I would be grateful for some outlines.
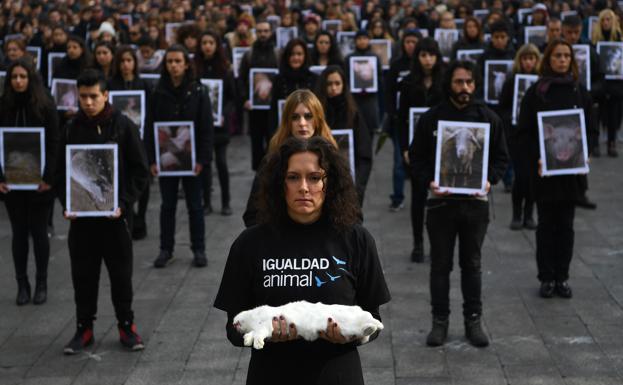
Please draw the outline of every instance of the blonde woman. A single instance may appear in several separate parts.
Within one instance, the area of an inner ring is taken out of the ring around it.
[[[295,91],[289,95],[285,102],[281,116],[280,123],[277,130],[270,141],[265,159],[271,156],[288,138],[293,137],[304,139],[308,139],[314,136],[320,136],[326,139],[337,148],[337,144],[325,119],[324,110],[321,103],[314,93],[307,89],[301,89]],[[246,228],[256,224],[256,216],[257,212],[256,203],[256,197],[259,185],[256,177],[254,180],[251,192],[243,218]]]

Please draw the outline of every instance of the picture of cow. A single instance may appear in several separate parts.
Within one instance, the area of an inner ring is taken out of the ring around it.
[[[590,92],[591,88],[591,79],[590,56],[590,46],[586,44],[576,44],[578,45],[573,45],[573,49],[576,62],[578,67],[580,83],[586,87]]]
[[[513,62],[512,60],[485,60],[485,102],[489,104],[495,105],[499,104],[499,99],[505,80],[511,73]]]
[[[542,175],[559,175],[588,173],[587,154],[588,156],[584,111],[580,109],[539,112],[538,117],[540,147],[540,155],[542,163]]]

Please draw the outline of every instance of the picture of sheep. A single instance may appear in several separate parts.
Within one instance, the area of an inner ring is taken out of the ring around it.
[[[272,98],[272,89],[275,76],[278,74],[278,69],[270,68],[251,68],[249,75],[249,92],[252,109],[270,109],[271,100]]]
[[[45,163],[45,136],[43,128],[0,128],[0,165],[6,181],[10,189],[15,190],[36,190],[42,179],[42,175]]]
[[[345,157],[349,162],[351,174],[354,181],[355,177],[354,143],[354,134],[352,129],[336,129],[331,131],[332,134],[338,145],[340,151]]]
[[[177,122],[158,122],[154,123],[155,136],[156,159],[159,175],[163,177],[170,176],[194,176],[194,166],[196,162],[194,126],[194,122],[190,121],[181,121]]]
[[[484,87],[485,93],[485,102],[489,104],[495,105],[499,104],[499,98],[506,78],[511,75],[513,60],[485,60],[485,83]]]
[[[68,213],[78,216],[108,216],[113,215],[115,210],[118,206],[118,175],[117,144],[106,144],[104,145],[66,145],[66,205]]]
[[[435,181],[440,187],[452,193],[463,194],[485,193],[487,179],[490,125],[486,123],[438,121],[436,156]]]
[[[600,71],[604,74],[606,79],[623,79],[623,42],[600,41],[597,45],[597,51],[599,55]]]
[[[563,175],[588,173],[589,169],[587,161],[588,157],[584,110],[580,109],[573,109],[569,110],[547,111],[537,113],[539,132],[540,156],[542,163],[542,175]]]
[[[223,125],[223,79],[201,79],[201,83],[208,88],[210,100],[212,108],[214,126],[219,126],[219,127]]]
[[[573,48],[575,59],[578,67],[579,73],[579,77],[580,83],[586,87],[590,92],[591,88],[591,77],[590,54],[590,46],[587,44],[578,44],[572,46]]]

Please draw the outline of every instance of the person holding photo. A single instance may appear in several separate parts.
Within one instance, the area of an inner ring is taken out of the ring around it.
[[[318,66],[338,65],[343,66],[344,64],[344,60],[341,53],[334,36],[330,33],[326,31],[320,31],[316,36],[310,53],[311,61],[311,65]]]
[[[427,202],[427,218],[426,222],[431,248],[430,288],[432,311],[432,329],[426,340],[427,346],[440,346],[446,342],[449,323],[450,305],[449,300],[450,276],[453,266],[454,246],[458,238],[458,256],[461,269],[461,289],[463,296],[463,313],[466,339],[475,347],[486,347],[490,342],[481,325],[482,310],[481,291],[482,287],[481,250],[489,222],[489,209],[488,194],[490,187],[500,180],[507,166],[508,158],[502,122],[496,114],[482,103],[475,100],[474,94],[479,84],[479,74],[475,65],[468,61],[454,61],[449,64],[443,80],[444,99],[421,116],[415,131],[415,137],[409,149],[409,157],[413,170],[412,176],[418,184],[430,187],[430,195]],[[490,124],[486,195],[468,195],[450,194],[434,182],[438,120],[486,123]]]
[[[16,302],[19,307],[31,301],[31,289],[27,273],[29,246],[29,237],[32,236],[36,269],[35,292],[32,300],[34,304],[43,304],[47,299],[47,277],[50,246],[47,231],[47,223],[54,200],[54,192],[52,188],[56,186],[56,166],[58,153],[59,123],[53,99],[43,85],[42,80],[29,59],[21,58],[13,62],[7,69],[7,74],[4,80],[4,93],[0,101],[0,127],[44,127],[45,140],[45,167],[37,191],[12,191],[8,188],[3,171],[0,167],[0,192],[4,197],[6,207],[12,231],[12,252],[18,289]]]
[[[587,175],[563,175],[543,177],[541,173],[543,159],[540,158],[539,133],[537,113],[541,111],[560,110],[583,108],[587,127],[590,125],[592,101],[590,95],[584,86],[579,83],[577,66],[571,45],[566,41],[558,39],[551,42],[546,49],[539,70],[540,80],[528,89],[522,100],[519,117],[516,144],[520,152],[520,159],[530,180],[530,197],[537,205],[538,223],[536,233],[536,257],[541,298],[551,298],[556,294],[564,298],[572,298],[572,290],[568,283],[569,275],[569,268],[573,254],[574,236],[573,226],[576,202],[584,196],[587,184]]]
[[[457,59],[457,50],[466,50],[485,49],[485,44],[483,38],[483,33],[481,24],[479,20],[473,16],[466,16],[464,20],[462,37],[453,45],[451,59]]]
[[[104,41],[100,41],[95,44],[94,51],[94,60],[93,67],[99,70],[103,73],[107,80],[113,76],[114,72],[114,65],[113,60],[115,56],[115,49],[111,42]]]
[[[193,166],[195,176],[164,176],[159,178],[160,191],[162,202],[160,210],[160,253],[154,261],[155,268],[163,268],[172,261],[175,241],[175,226],[179,184],[183,186],[189,220],[191,247],[193,254],[193,266],[204,267],[208,264],[205,252],[205,221],[201,202],[202,188],[199,175],[204,167],[210,164],[212,158],[214,135],[212,109],[208,91],[195,77],[193,65],[185,48],[175,43],[166,50],[161,76],[152,98],[149,117],[146,125],[145,140],[152,176],[158,176],[158,167],[156,163],[156,152],[154,138],[154,123],[166,121],[194,121],[194,129],[196,162]]]
[[[103,260],[110,278],[111,295],[117,321],[120,341],[123,346],[132,351],[142,350],[144,346],[135,326],[132,305],[133,296],[132,283],[133,257],[132,243],[126,221],[131,205],[138,197],[148,180],[148,169],[144,150],[135,124],[109,104],[107,83],[102,73],[93,69],[87,69],[77,79],[80,108],[75,117],[68,122],[61,137],[60,148],[63,154],[67,144],[116,144],[118,148],[118,192],[119,206],[112,217],[75,217],[67,212],[65,188],[58,188],[57,192],[66,218],[70,221],[68,237],[68,244],[76,310],[76,332],[64,349],[64,353],[70,355],[79,353],[94,343],[94,331],[93,322],[96,318],[101,265]],[[57,186],[65,186],[67,166],[65,156],[59,156]]]

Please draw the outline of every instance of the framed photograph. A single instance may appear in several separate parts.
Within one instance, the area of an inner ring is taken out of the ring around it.
[[[597,46],[597,51],[599,55],[600,70],[605,75],[605,79],[623,79],[623,42],[598,41]]]
[[[78,111],[78,94],[77,81],[72,79],[59,79],[53,78],[52,83],[51,92],[56,104],[58,110],[63,111]]]
[[[81,217],[97,217],[113,215],[118,206],[118,149],[117,144],[91,144],[87,145],[66,145],[66,209],[70,215]]]
[[[512,112],[512,124],[516,126],[519,116],[521,102],[526,91],[532,84],[536,83],[538,79],[538,75],[520,74],[516,74],[514,81],[513,101]]]
[[[144,135],[145,116],[146,106],[145,90],[132,90],[130,91],[109,91],[109,103],[127,117],[139,128],[140,138],[143,139]]]
[[[355,181],[355,161],[354,140],[354,136],[353,129],[334,129],[336,130],[331,130],[331,132],[338,145],[339,150],[345,157],[348,160],[352,177]]]
[[[160,177],[173,176],[195,176],[194,168],[196,161],[194,125],[194,121],[173,121],[169,122],[154,122],[154,132],[156,155],[156,162],[158,171]]]
[[[599,24],[599,17],[597,16],[589,16],[588,19],[588,40],[591,41],[592,39],[593,33],[595,26]]]
[[[434,179],[441,189],[456,194],[486,194],[486,188],[488,168],[490,124],[484,123],[449,121],[440,120],[438,123],[435,168],[435,174]]]
[[[466,60],[476,64],[478,63],[479,59],[483,54],[484,53],[484,49],[459,49],[461,50],[457,50],[457,55],[456,59],[459,60]]]
[[[489,43],[491,40],[491,33],[484,33],[483,36],[483,40],[485,43]]]
[[[409,147],[413,141],[416,127],[422,114],[429,110],[429,107],[411,107],[409,110],[409,134],[408,138],[409,142]]]
[[[459,39],[459,31],[455,29],[448,29],[436,28],[434,32],[434,39],[438,42],[441,53],[445,61],[449,60],[451,56],[453,44]]]
[[[459,36],[462,36],[462,32],[465,22],[466,21],[462,18],[455,18],[454,20],[455,24],[455,28],[458,32],[459,30]]]
[[[277,101],[278,111],[278,125],[281,123],[283,111],[285,104],[285,99],[280,99]]]
[[[326,68],[327,67],[322,65],[318,65],[316,66],[310,66],[309,69],[312,72],[318,75],[320,75]]]
[[[184,24],[182,23],[172,23],[170,22],[165,24],[165,38],[168,44],[171,45],[175,43],[177,38],[177,30]]]
[[[249,73],[249,90],[251,109],[264,110],[270,109],[272,97],[272,90],[275,76],[278,74],[278,69],[274,68],[252,68]]]
[[[572,46],[576,62],[578,67],[580,83],[586,87],[590,92],[591,88],[591,82],[590,49],[590,45],[586,44],[577,44]]]
[[[361,6],[359,5],[352,5],[351,4],[350,9],[353,13],[356,19],[357,20],[361,20]]]
[[[518,21],[520,25],[524,24],[525,20],[526,22],[529,15],[530,16],[533,12],[532,8],[520,8],[522,9],[518,9],[517,13]]]
[[[8,187],[12,190],[37,190],[39,185],[42,181],[42,177],[45,165],[45,131],[43,127],[22,127],[18,128],[6,127],[0,128],[0,164]]]
[[[266,21],[271,25],[271,30],[274,31],[281,25],[281,17],[277,15],[270,15],[266,17]]]
[[[546,41],[547,31],[547,26],[525,26],[524,29],[524,41],[527,45],[527,43],[531,43],[540,48]]]
[[[276,30],[276,40],[278,48],[284,48],[290,40],[296,38],[298,35],[298,31],[297,27],[278,27]]]
[[[336,36],[337,32],[342,30],[342,21],[338,19],[336,20],[323,20],[322,23],[322,30],[325,30],[332,34],[332,35]]]
[[[132,27],[133,23],[132,15],[130,14],[120,14],[119,16],[119,20],[123,22],[128,28]]]
[[[389,69],[390,64],[392,56],[392,45],[390,40],[384,39],[370,39],[370,50],[378,56],[380,60],[383,70]]]
[[[215,126],[221,127],[224,123],[223,112],[223,79],[206,79],[201,79],[201,83],[205,85],[208,88],[210,100],[212,108],[213,120]]]
[[[338,31],[336,37],[337,44],[343,57],[347,56],[354,52],[355,46],[355,36],[356,32],[352,31]]]
[[[578,14],[579,13],[575,10],[571,10],[567,11],[563,11],[560,13],[560,17],[561,21],[564,21],[566,17],[573,16],[577,16]]]
[[[351,56],[349,62],[350,71],[349,72],[351,92],[354,93],[363,93],[361,92],[373,93],[378,92],[378,84],[377,61],[376,57],[368,56]]]
[[[484,98],[486,103],[494,105],[499,104],[499,98],[506,78],[511,75],[513,60],[485,60],[485,82],[484,87],[485,93]]]
[[[232,65],[235,78],[238,78],[239,74],[239,70],[242,59],[245,53],[249,51],[251,47],[234,47],[232,51],[232,61],[233,61]]]
[[[585,174],[589,172],[585,118],[583,109],[570,109],[568,110],[544,111],[537,113],[539,136],[540,157],[542,162],[542,176]]]
[[[0,71],[0,96],[2,96],[4,92],[4,86],[6,75],[6,71]]]
[[[429,34],[428,29],[422,28],[415,28],[416,31],[420,32],[423,38],[428,37],[429,37]]]
[[[41,47],[33,46],[28,46],[27,45],[26,50],[33,58],[37,71],[41,71],[41,63],[42,49]]]
[[[473,16],[480,20],[480,21],[482,25],[485,19],[489,14],[490,13],[489,9],[475,9],[473,12]]]
[[[53,75],[55,71],[58,67],[62,60],[66,56],[66,52],[49,52],[47,59],[47,68],[48,70],[47,77],[48,84],[51,88]]]
[[[151,90],[155,89],[160,79],[160,74],[158,73],[140,73],[138,77],[144,80],[145,80]]]

